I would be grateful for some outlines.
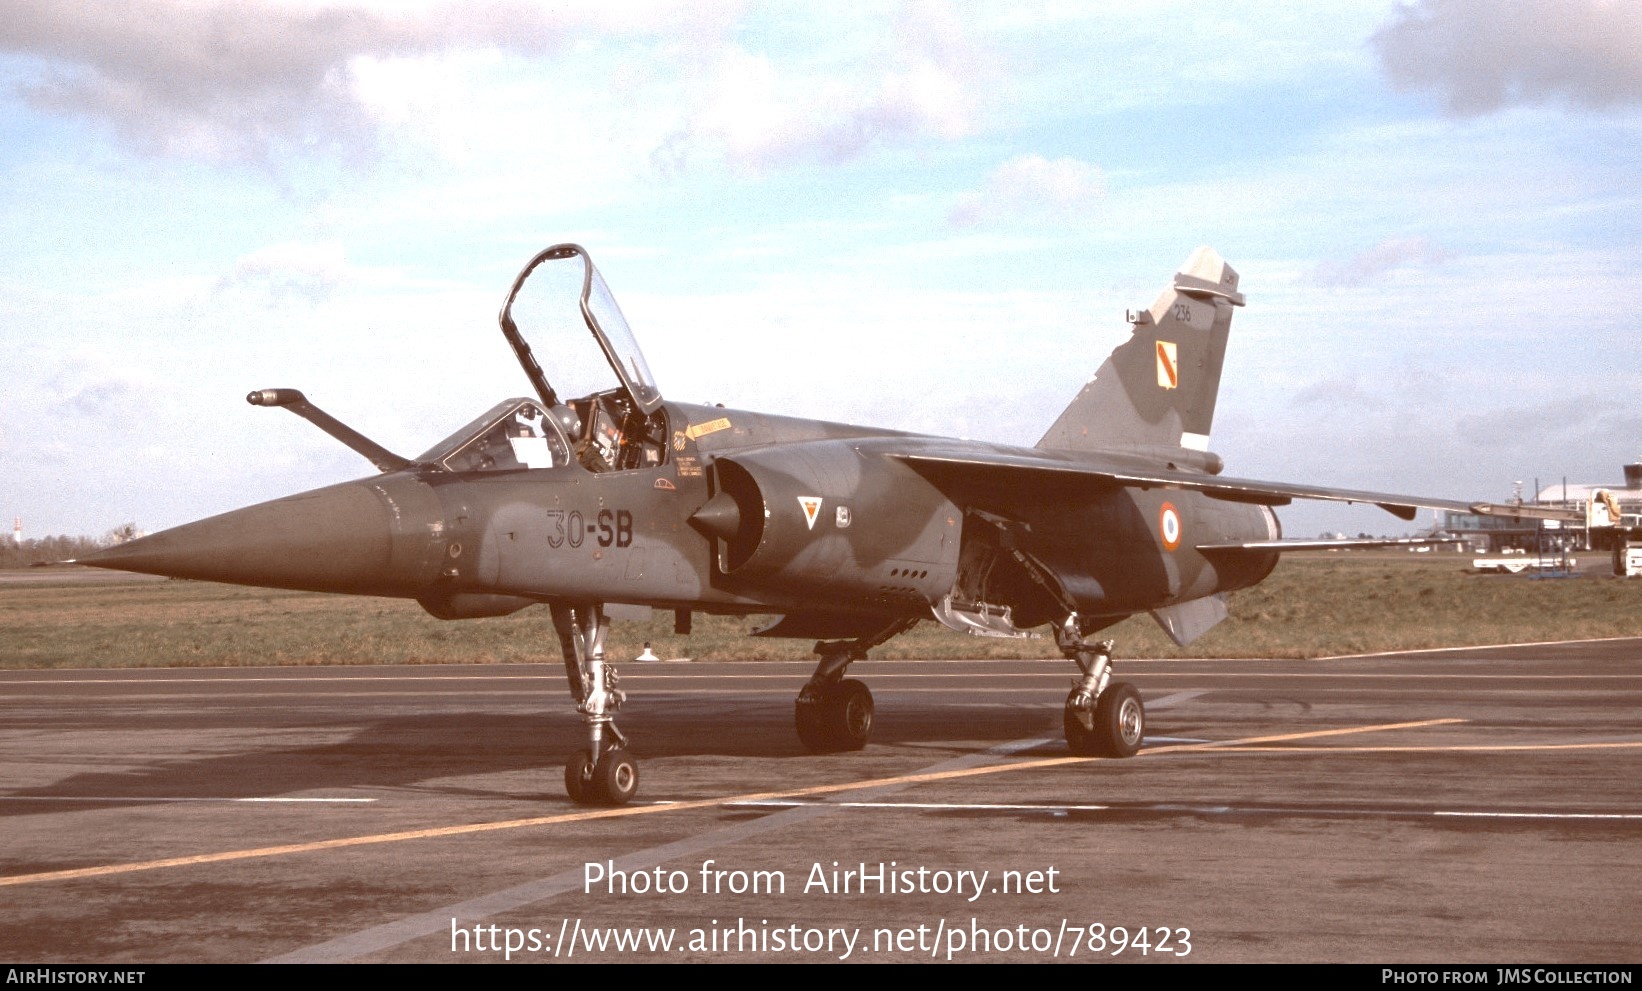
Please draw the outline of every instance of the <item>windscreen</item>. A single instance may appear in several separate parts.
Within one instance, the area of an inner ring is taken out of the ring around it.
[[[436,465],[453,472],[500,471],[558,467],[570,462],[569,450],[556,425],[544,415],[538,403],[527,399],[511,399],[499,404],[445,439],[418,458],[420,463]]]

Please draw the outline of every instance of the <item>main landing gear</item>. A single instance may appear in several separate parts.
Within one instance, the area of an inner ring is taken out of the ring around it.
[[[1077,755],[1123,758],[1137,754],[1143,741],[1145,720],[1144,707],[1138,690],[1128,682],[1110,682],[1113,640],[1083,641],[1077,614],[1073,612],[1056,632],[1056,641],[1065,656],[1079,665],[1083,676],[1073,687],[1066,700],[1063,715],[1064,732],[1070,750]]]
[[[870,737],[875,709],[871,692],[862,681],[842,677],[849,664],[866,658],[868,649],[883,643],[914,625],[916,620],[894,622],[877,633],[852,640],[816,642],[814,650],[821,658],[814,672],[795,700],[795,724],[801,743],[812,753],[855,751],[863,748]]]
[[[597,603],[572,606],[552,605],[553,622],[561,644],[569,687],[588,732],[588,745],[572,754],[565,766],[565,789],[574,802],[592,805],[623,805],[635,796],[639,780],[637,764],[627,752],[627,739],[614,724],[613,714],[626,698],[617,686],[620,679],[615,668],[604,661],[604,641],[610,623]]]
[[[635,797],[640,779],[636,762],[627,751],[628,740],[615,725],[613,714],[625,700],[616,669],[604,660],[604,643],[609,624],[599,604],[552,605],[552,615],[563,653],[568,684],[587,729],[588,744],[571,755],[565,766],[565,789],[574,802],[592,805],[623,805]],[[1131,683],[1110,681],[1113,640],[1084,641],[1077,615],[1073,612],[1056,631],[1056,642],[1065,656],[1077,663],[1083,675],[1067,696],[1062,721],[1071,752],[1086,756],[1129,757],[1137,753],[1144,739],[1145,709],[1139,693]],[[867,652],[916,624],[916,620],[895,621],[877,633],[852,640],[816,642],[815,652],[821,656],[816,669],[795,700],[794,718],[798,735],[806,749],[818,753],[862,750],[870,737],[875,710],[872,694],[862,681],[842,677],[849,664],[866,658]]]

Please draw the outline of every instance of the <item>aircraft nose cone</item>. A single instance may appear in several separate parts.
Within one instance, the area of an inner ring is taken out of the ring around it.
[[[431,577],[419,565],[431,557],[427,553],[404,554],[404,542],[418,539],[424,551],[443,526],[427,505],[406,506],[423,500],[405,498],[427,487],[409,478],[396,484],[375,480],[345,483],[248,507],[134,540],[78,559],[78,563],[98,567],[253,586],[384,595],[411,595]]]

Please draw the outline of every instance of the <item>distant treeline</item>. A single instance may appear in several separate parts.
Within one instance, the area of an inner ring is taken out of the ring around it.
[[[35,539],[26,539],[20,543],[7,539],[0,539],[0,569],[16,569],[77,558],[96,550],[126,541],[140,535],[134,524],[126,524],[109,532],[100,538],[81,536],[72,537],[59,535]]]

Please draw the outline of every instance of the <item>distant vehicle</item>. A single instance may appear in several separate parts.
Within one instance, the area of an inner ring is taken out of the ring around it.
[[[1529,555],[1521,549],[1507,549],[1497,556],[1474,558],[1471,567],[1478,572],[1495,572],[1517,574],[1530,570],[1572,570],[1573,559],[1561,554],[1543,555]]]
[[[1621,577],[1633,577],[1642,576],[1642,543],[1636,543],[1627,542],[1615,545],[1613,553],[1614,575]]]

